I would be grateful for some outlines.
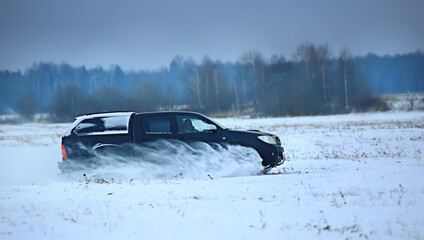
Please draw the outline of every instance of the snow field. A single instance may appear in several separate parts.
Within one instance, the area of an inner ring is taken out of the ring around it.
[[[236,177],[217,177],[202,168],[200,172],[187,172],[180,176],[146,179],[135,177],[132,181],[129,175],[116,179],[79,176],[71,179],[60,176],[55,164],[61,156],[58,136],[69,125],[51,124],[0,125],[0,239],[106,239],[129,238],[158,239],[306,239],[424,239],[424,152],[424,112],[388,112],[381,113],[354,114],[331,116],[252,119],[217,119],[221,123],[230,128],[255,129],[276,133],[281,139],[289,160],[269,175],[255,175]]]

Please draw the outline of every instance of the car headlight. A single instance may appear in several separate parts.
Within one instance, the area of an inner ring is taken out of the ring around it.
[[[269,144],[273,144],[276,145],[277,143],[276,139],[271,136],[258,136],[259,139],[264,142]]]

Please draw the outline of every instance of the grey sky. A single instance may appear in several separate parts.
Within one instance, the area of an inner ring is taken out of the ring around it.
[[[17,0],[0,0],[0,69],[24,70],[35,62],[41,61],[58,63],[65,62],[78,66],[94,67],[98,65],[107,68],[112,64],[118,64],[125,70],[156,69],[162,66],[167,66],[175,55],[190,57],[199,62],[205,54],[215,60],[236,61],[244,51],[255,49],[261,51],[267,58],[274,54],[283,55],[290,60],[298,45],[307,41],[315,43],[327,43],[335,56],[343,46],[348,46],[355,55],[364,55],[371,52],[381,55],[411,52],[424,48],[424,1],[400,0],[366,0],[344,1],[340,0],[260,1],[194,1],[112,1],[98,0],[94,1],[78,0],[61,1],[57,0]]]

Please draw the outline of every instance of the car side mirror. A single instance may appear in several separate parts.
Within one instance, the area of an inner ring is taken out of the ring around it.
[[[208,124],[205,130],[208,131],[216,131],[217,129],[216,125],[212,124]]]

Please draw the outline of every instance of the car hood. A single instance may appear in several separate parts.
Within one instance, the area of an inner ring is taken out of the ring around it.
[[[227,129],[227,131],[237,133],[241,133],[253,135],[260,136],[265,136],[263,135],[270,136],[274,136],[274,134],[269,134],[271,133],[264,132],[257,130],[237,130]]]

